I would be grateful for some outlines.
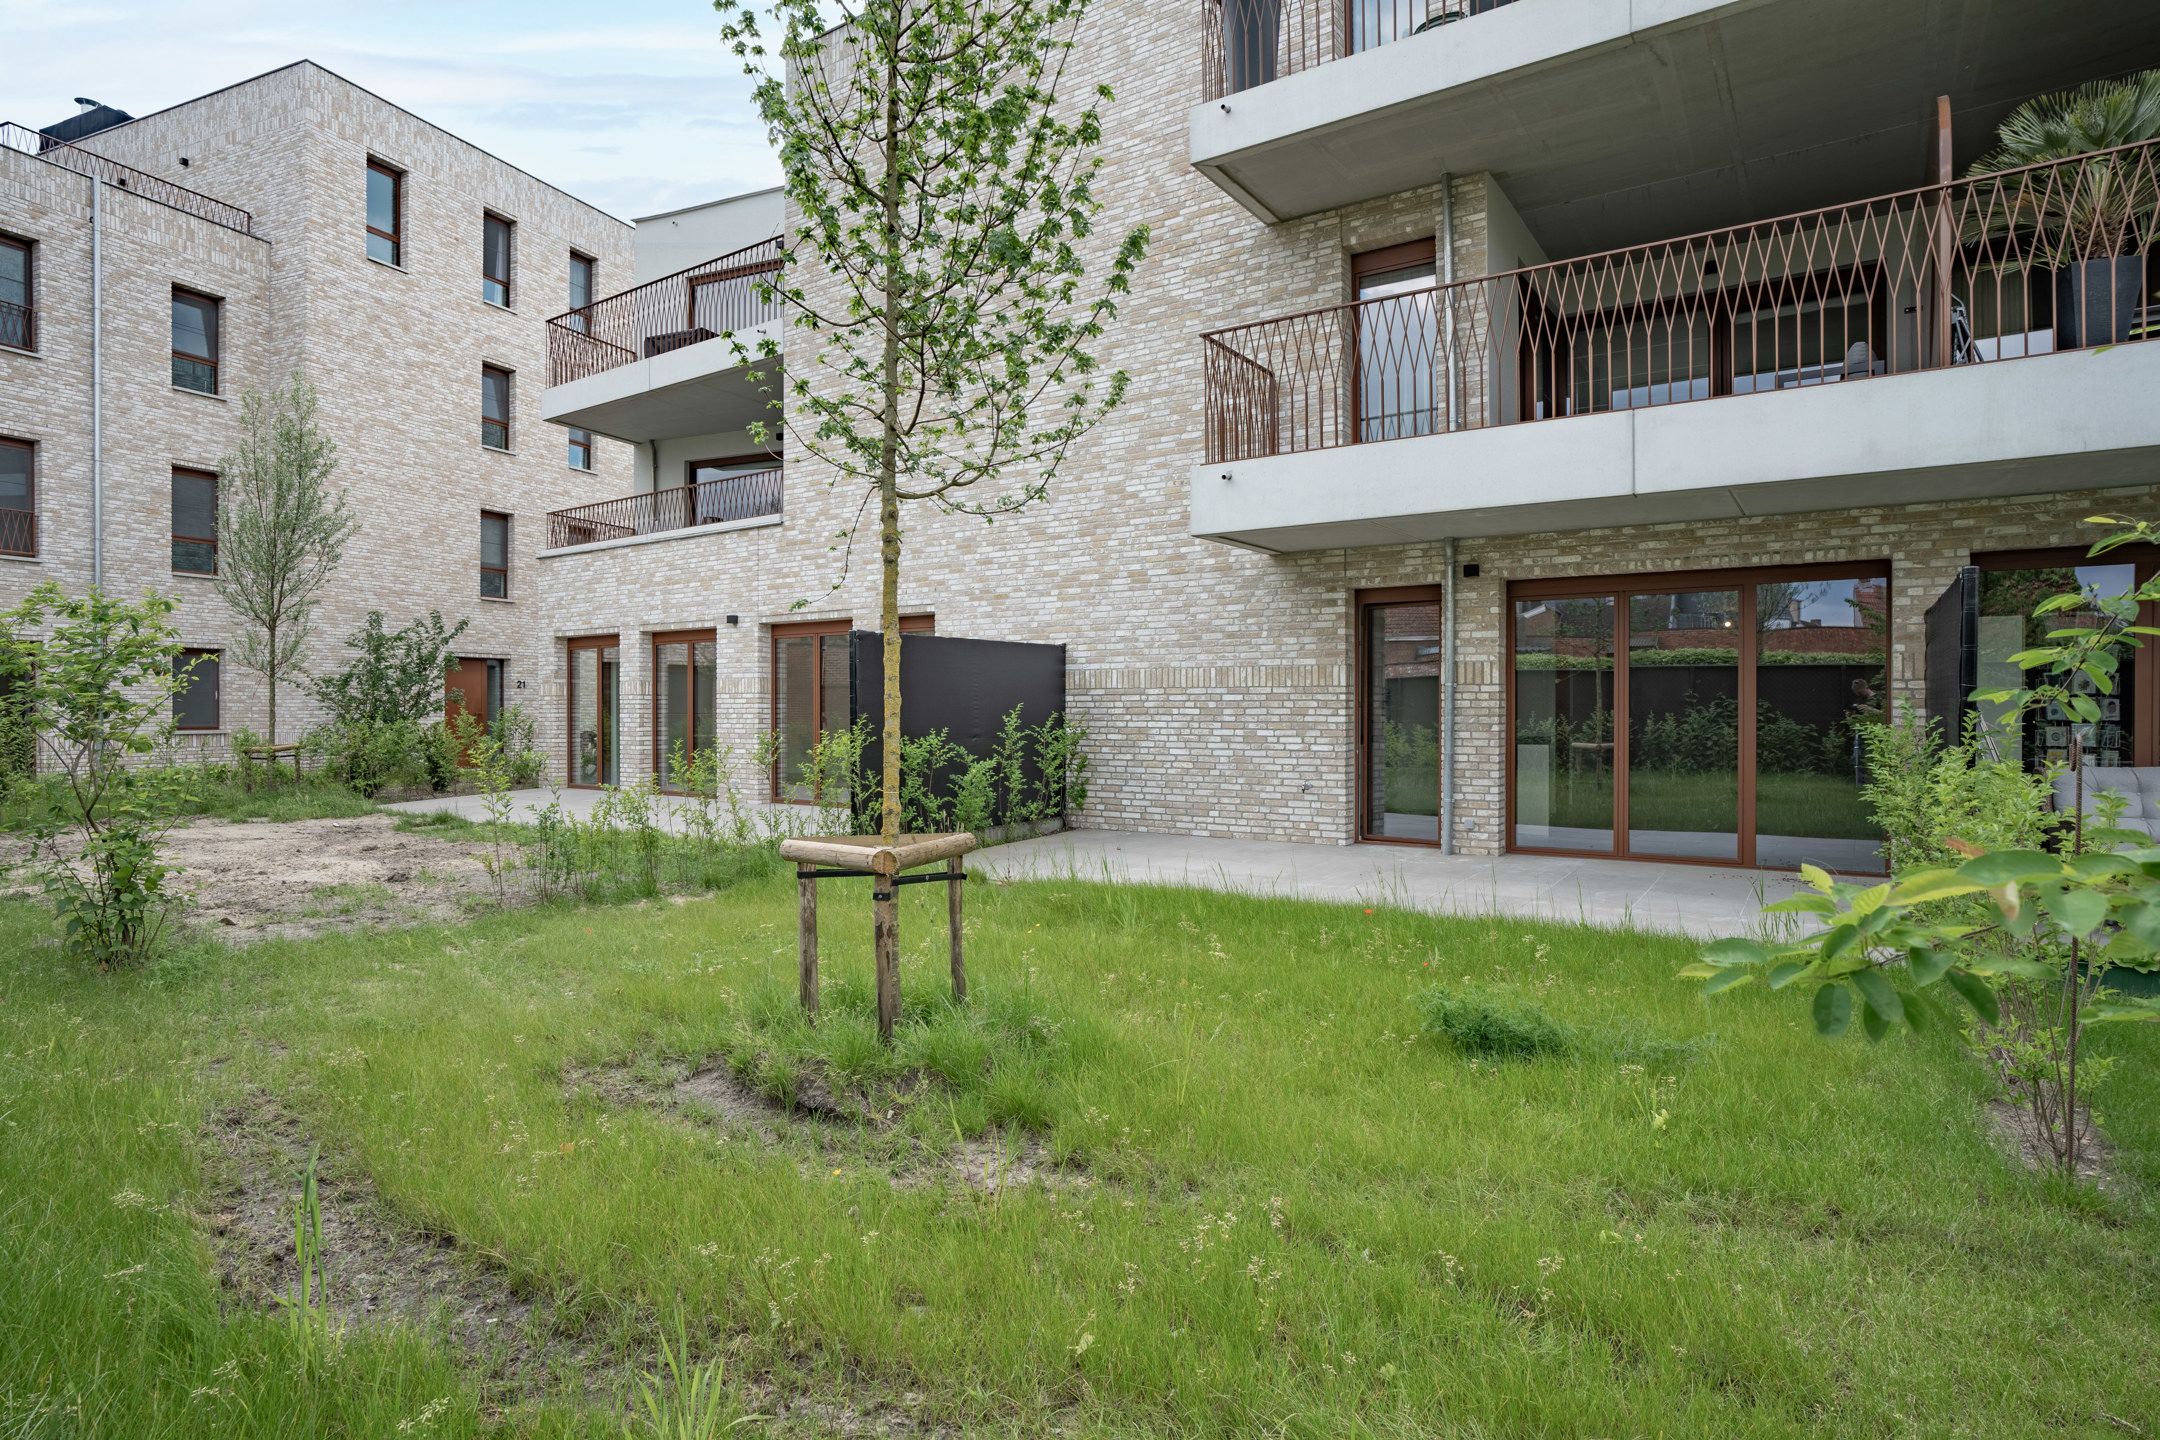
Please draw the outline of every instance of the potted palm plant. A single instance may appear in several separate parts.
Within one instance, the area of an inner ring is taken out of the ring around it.
[[[2148,149],[2093,159],[2084,166],[2030,177],[2019,189],[2004,222],[2034,235],[2034,261],[2054,271],[2056,344],[2061,350],[2128,340],[2144,299],[2146,251],[2160,225],[2160,156]],[[2160,70],[2145,71],[2027,100],[1999,125],[1996,147],[1970,167],[1969,177],[2085,156],[2160,138]]]

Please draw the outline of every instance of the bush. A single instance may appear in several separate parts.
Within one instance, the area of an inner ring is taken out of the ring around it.
[[[1529,1004],[1480,991],[1455,992],[1435,987],[1420,998],[1424,1029],[1429,1034],[1446,1038],[1462,1053],[1478,1058],[1526,1059],[1565,1054],[1573,1045],[1568,1029]]]
[[[1860,727],[1868,777],[1862,791],[1886,837],[1886,860],[1893,875],[1916,868],[1957,862],[1962,857],[1947,843],[1953,839],[1984,850],[2034,850],[2047,848],[2056,836],[2059,818],[2052,812],[2049,779],[1987,754],[1976,721],[1956,745],[1944,745],[1938,728],[1910,715],[1899,725],[1872,723]]]
[[[326,773],[365,797],[372,797],[385,790],[415,789],[430,784],[429,740],[424,726],[409,720],[382,722],[361,720],[343,724],[328,724],[310,733],[302,743],[307,753],[318,758]]]

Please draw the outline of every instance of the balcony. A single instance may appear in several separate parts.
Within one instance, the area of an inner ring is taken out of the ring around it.
[[[757,472],[737,474],[662,491],[647,492],[553,512],[548,516],[547,549],[554,550],[643,539],[715,527],[738,527],[782,514],[783,471],[777,467]]]
[[[0,122],[0,148],[15,151],[144,197],[237,232],[253,235],[251,212],[151,174],[129,167],[95,152],[46,135],[30,127],[12,122]]]
[[[746,361],[764,339],[776,338],[781,305],[769,289],[780,273],[782,254],[778,240],[768,240],[598,301],[548,321],[549,385],[540,408],[544,419],[637,443],[738,430],[770,417],[770,401],[777,392],[778,362],[754,366]]]
[[[1204,66],[1188,125],[1191,163],[1270,223],[1408,191],[1451,174],[1495,173],[1547,254],[1578,254],[1724,223],[1732,215],[1791,212],[1907,185],[1932,142],[1932,97],[1952,96],[1957,134],[1979,143],[2015,103],[2036,92],[2160,62],[2160,35],[2148,0],[1931,0],[1927,5],[1870,0],[1178,0],[1198,5]]]
[[[1276,552],[2146,483],[2160,473],[2160,345],[2160,306],[2151,303],[2160,270],[2160,144],[2145,145],[1219,330],[1202,337],[1207,464],[1192,472],[1192,533]]]

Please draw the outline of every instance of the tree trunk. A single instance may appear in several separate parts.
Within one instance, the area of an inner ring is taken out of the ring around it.
[[[882,575],[881,621],[883,673],[882,722],[881,835],[886,844],[894,843],[900,833],[901,709],[900,682],[901,639],[898,620],[898,595],[901,543],[897,475],[900,416],[900,347],[895,311],[900,273],[901,186],[898,96],[900,72],[896,41],[888,44],[885,98],[884,173],[882,177],[885,271],[882,383],[883,442],[879,478]]]

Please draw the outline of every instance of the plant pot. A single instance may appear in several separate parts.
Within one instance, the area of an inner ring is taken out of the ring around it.
[[[2129,339],[2134,319],[2143,302],[2145,260],[2140,256],[2118,256],[2069,263],[2055,272],[2055,338],[2058,351],[2116,343]]]

